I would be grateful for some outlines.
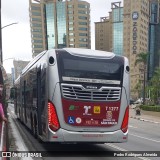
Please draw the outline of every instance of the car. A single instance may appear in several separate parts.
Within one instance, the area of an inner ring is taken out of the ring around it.
[[[143,102],[143,98],[142,97],[138,99],[135,101],[135,104],[142,104]],[[152,100],[149,98],[145,98],[146,103],[147,102],[150,102]]]
[[[130,100],[130,105],[135,104],[135,100],[131,99]]]

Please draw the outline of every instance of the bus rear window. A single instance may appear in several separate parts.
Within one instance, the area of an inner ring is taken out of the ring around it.
[[[58,57],[58,64],[61,77],[83,78],[92,79],[111,80],[122,81],[123,77],[123,70],[124,66],[122,61],[117,60],[117,58],[109,59],[97,59],[93,58],[79,57],[71,55],[66,53],[67,54],[60,54]]]

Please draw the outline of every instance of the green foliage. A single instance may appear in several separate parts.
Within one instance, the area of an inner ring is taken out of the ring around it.
[[[138,54],[137,53],[137,58],[135,62],[135,66],[140,63],[142,63],[144,66],[147,65],[149,53],[146,53],[142,52]]]
[[[142,85],[140,81],[136,84],[136,85],[134,89],[138,92],[138,97],[141,97]]]
[[[154,76],[152,78],[149,83],[148,89],[150,90],[150,94],[152,101],[153,99],[154,104],[158,104],[158,99],[160,96],[160,68],[156,68],[155,73],[154,71]]]
[[[143,104],[145,104],[145,96],[146,92],[145,88],[146,84],[146,72],[148,60],[149,53],[146,53],[142,52],[138,54],[137,53],[137,57],[135,62],[135,66],[138,64],[142,64],[143,66],[143,68],[138,68],[142,70],[144,76],[143,83],[143,100],[144,98]]]
[[[142,105],[139,107],[143,110],[148,111],[160,112],[160,106],[153,106]]]

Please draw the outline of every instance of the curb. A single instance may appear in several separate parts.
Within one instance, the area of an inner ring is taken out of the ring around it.
[[[136,119],[141,121],[153,123],[158,124],[160,124],[160,122],[158,122],[150,120],[145,119],[138,117],[130,116],[130,118]]]

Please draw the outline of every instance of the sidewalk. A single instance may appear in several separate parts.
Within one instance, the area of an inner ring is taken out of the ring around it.
[[[129,113],[129,117],[132,118],[137,119],[142,121],[146,121],[154,123],[160,124],[160,112],[147,111],[141,110],[141,115],[136,115],[136,113],[135,109],[130,106]]]

